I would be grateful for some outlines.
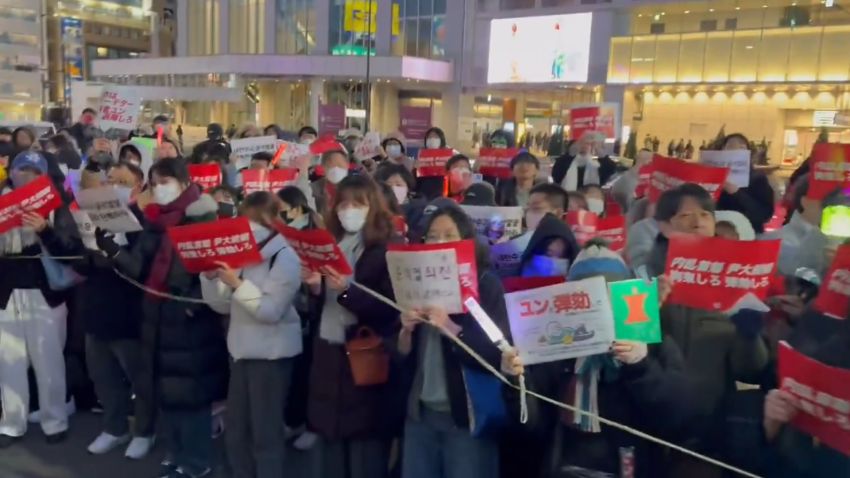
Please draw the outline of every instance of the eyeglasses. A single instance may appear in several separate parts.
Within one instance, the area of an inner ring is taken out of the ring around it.
[[[460,236],[455,234],[450,234],[446,235],[428,235],[423,238],[426,243],[440,243],[457,242],[463,239]]]

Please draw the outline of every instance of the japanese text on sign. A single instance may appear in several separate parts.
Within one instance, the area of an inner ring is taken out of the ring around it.
[[[214,163],[212,164],[192,164],[188,165],[188,169],[191,181],[199,185],[205,191],[216,187],[220,185],[222,181],[222,175],[220,166]]]
[[[98,114],[99,125],[102,130],[106,131],[113,128],[125,130],[131,130],[135,128],[137,124],[138,115],[141,107],[141,99],[137,90],[132,88],[112,85],[107,85],[103,87]]]
[[[839,247],[819,293],[814,304],[814,308],[824,314],[840,319],[847,319],[850,312],[850,245],[844,245]]]
[[[77,196],[77,202],[82,210],[86,212],[91,222],[96,226],[113,233],[123,233],[141,231],[142,227],[135,215],[130,211],[127,205],[118,195],[115,189],[110,186],[99,187],[99,188],[80,190]]]
[[[256,153],[263,152],[274,153],[277,148],[277,136],[263,136],[261,137],[255,137],[239,139],[235,139],[231,141],[232,156],[234,159],[239,170],[243,169],[250,166],[251,156]]]
[[[281,224],[275,224],[276,229],[286,238],[290,245],[299,257],[303,265],[312,271],[317,271],[324,266],[330,266],[343,275],[352,275],[352,268],[339,248],[333,236],[327,230],[319,229],[301,231]]]
[[[809,188],[807,196],[813,199],[822,199],[837,188],[850,186],[850,144],[840,144],[818,143],[813,146],[811,161],[811,171],[809,179]]]
[[[242,171],[242,175],[243,189],[246,196],[252,193],[260,191],[264,191],[276,193],[285,187],[294,184],[298,174],[298,170],[289,168],[284,169],[264,170],[249,169]]]
[[[661,157],[656,155],[653,160],[649,188],[649,198],[651,202],[657,202],[662,193],[687,183],[698,184],[709,192],[716,201],[719,197],[723,187],[730,171],[726,168],[718,168],[686,162],[678,159]]]
[[[218,268],[217,262],[226,262],[230,267],[237,268],[260,262],[262,259],[253,236],[250,232],[250,227],[247,218],[242,217],[221,220],[205,223],[174,227],[168,229],[168,234],[174,248],[178,253],[187,271],[191,273],[197,273]]]
[[[0,195],[0,234],[22,225],[22,215],[28,212],[35,212],[44,218],[61,205],[59,194],[48,176],[44,175],[23,187],[15,189],[8,193]]]

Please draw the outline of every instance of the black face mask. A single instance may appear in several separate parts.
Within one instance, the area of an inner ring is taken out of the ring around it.
[[[230,218],[236,216],[236,210],[235,205],[231,203],[219,202],[218,205],[218,216],[224,218]]]
[[[280,215],[282,220],[287,224],[291,224],[294,220],[294,218],[290,218],[287,212],[281,212]]]

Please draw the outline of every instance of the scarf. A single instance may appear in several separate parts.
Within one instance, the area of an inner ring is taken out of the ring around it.
[[[150,230],[160,233],[160,243],[152,263],[145,286],[160,292],[167,292],[167,280],[174,253],[172,245],[165,231],[170,227],[176,226],[182,222],[185,216],[186,208],[200,197],[200,192],[197,186],[192,185],[182,192],[178,198],[166,205],[151,204],[145,210],[145,216],[147,220],[147,225]],[[148,293],[148,300],[160,301],[163,299]]]
[[[565,403],[571,403],[576,408],[599,416],[598,395],[598,385],[600,378],[607,383],[615,381],[619,374],[619,364],[606,354],[577,358],[574,373],[566,388],[566,392],[563,398]],[[561,419],[564,424],[588,433],[600,433],[601,427],[598,418],[594,418],[564,410]]]
[[[566,191],[577,191],[579,188],[578,178],[580,168],[584,168],[582,185],[588,185],[592,184],[601,185],[600,181],[599,170],[600,165],[597,159],[587,155],[576,155],[570,165],[566,175],[561,185]]]
[[[346,328],[356,323],[357,319],[350,311],[338,303],[339,293],[333,290],[327,289],[321,315],[319,333],[321,338],[333,344],[345,344],[345,334]],[[361,233],[355,234],[346,234],[338,244],[348,263],[355,267],[358,260],[362,254],[364,248]]]

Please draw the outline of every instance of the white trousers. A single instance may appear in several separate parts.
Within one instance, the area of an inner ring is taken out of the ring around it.
[[[39,289],[14,290],[5,309],[0,309],[0,397],[4,414],[0,420],[0,434],[17,437],[23,436],[27,430],[27,419],[29,407],[28,367],[31,363],[36,376],[42,428],[45,434],[50,435],[65,431],[68,427],[66,405],[66,373],[63,352],[66,335],[67,307],[63,304],[53,309],[48,305]]]

